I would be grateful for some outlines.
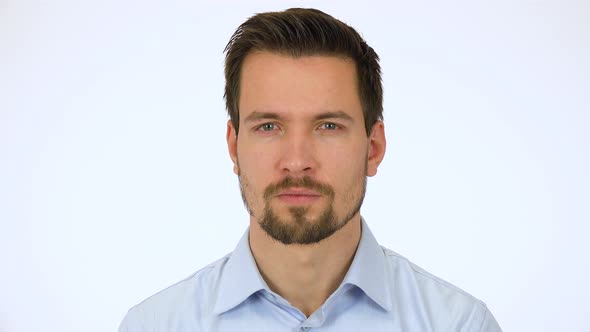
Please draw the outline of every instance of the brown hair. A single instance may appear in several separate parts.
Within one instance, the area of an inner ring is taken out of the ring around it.
[[[381,74],[378,55],[353,28],[325,13],[316,9],[291,8],[281,12],[270,12],[258,14],[250,18],[238,27],[225,48],[225,78],[226,82],[224,96],[230,119],[237,133],[239,129],[239,112],[238,108],[241,67],[246,56],[253,50],[267,51],[285,54],[295,57],[315,55],[333,55],[352,59],[356,64],[359,95],[363,109],[366,132],[368,136],[374,123],[383,118],[382,91]]]

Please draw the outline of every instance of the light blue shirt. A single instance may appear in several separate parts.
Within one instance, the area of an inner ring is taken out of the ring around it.
[[[184,280],[154,295],[130,309],[119,327],[119,332],[149,332],[254,331],[258,332],[307,331],[336,332],[356,331],[409,331],[413,332],[426,331],[497,332],[501,329],[484,303],[456,287],[430,274],[396,253],[379,245],[363,219],[360,242],[349,270],[338,289],[309,317],[269,288],[259,272],[249,246],[248,229],[244,234],[234,251],[200,270]]]

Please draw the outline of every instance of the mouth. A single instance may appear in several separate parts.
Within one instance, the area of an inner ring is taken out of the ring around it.
[[[285,190],[278,193],[277,197],[280,201],[291,204],[308,204],[316,201],[321,198],[321,194],[316,191],[304,188],[293,188]]]

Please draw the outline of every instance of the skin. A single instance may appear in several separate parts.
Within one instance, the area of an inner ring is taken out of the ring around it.
[[[379,121],[374,124],[369,137],[365,131],[363,114],[357,88],[356,69],[353,60],[330,56],[305,56],[297,58],[258,50],[247,56],[243,64],[239,99],[240,123],[238,134],[229,120],[227,126],[227,142],[235,173],[239,175],[242,193],[250,214],[249,242],[260,273],[271,289],[309,316],[338,288],[350,266],[360,239],[361,232],[359,208],[363,198],[367,176],[374,176],[384,156],[386,144],[383,122]],[[274,214],[274,223],[288,227],[291,243],[280,242],[261,226],[264,214],[270,211]],[[305,233],[319,226],[329,210],[332,214],[331,226],[335,229],[324,237],[306,238]],[[305,177],[309,182],[301,182]]]

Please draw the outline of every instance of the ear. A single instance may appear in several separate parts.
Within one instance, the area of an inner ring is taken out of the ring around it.
[[[370,136],[368,144],[369,144],[367,160],[367,176],[373,177],[372,176],[376,175],[378,167],[382,161],[384,157],[386,148],[386,141],[384,129],[384,123],[381,121],[377,121],[372,127]]]
[[[228,147],[228,151],[231,159],[234,165],[233,171],[237,176],[239,172],[237,153],[237,134],[235,129],[231,121],[232,120],[228,120],[227,125],[226,139]]]

